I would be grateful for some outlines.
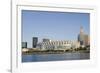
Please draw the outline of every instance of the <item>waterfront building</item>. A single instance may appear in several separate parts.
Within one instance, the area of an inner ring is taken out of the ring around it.
[[[27,48],[27,42],[22,42],[22,48]]]
[[[48,42],[44,42],[40,43],[42,44],[42,50],[61,50],[74,49],[79,47],[80,46],[78,42],[76,41],[69,41],[71,40],[65,41],[67,40],[61,41],[63,40],[57,41],[52,41],[52,40]]]
[[[32,47],[35,48],[36,48],[38,41],[38,37],[33,37],[32,40],[33,40],[32,43]]]
[[[42,44],[43,43],[39,42],[36,47],[37,49],[41,50],[42,48]]]

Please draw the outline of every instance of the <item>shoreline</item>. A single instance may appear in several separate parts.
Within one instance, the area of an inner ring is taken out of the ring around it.
[[[90,51],[85,51],[87,50],[83,51],[75,51],[63,52],[22,52],[22,55],[38,55],[51,54],[58,54],[71,53],[90,53]]]

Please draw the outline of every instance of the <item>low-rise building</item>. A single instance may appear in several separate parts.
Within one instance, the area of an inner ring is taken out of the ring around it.
[[[41,50],[64,50],[77,48],[81,45],[79,45],[79,42],[75,41],[69,41],[63,40],[65,41],[60,40],[62,41],[52,41],[42,42],[41,45]]]
[[[22,48],[27,48],[27,42],[22,42]]]

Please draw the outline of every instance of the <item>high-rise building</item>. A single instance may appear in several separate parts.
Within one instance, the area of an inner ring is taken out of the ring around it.
[[[78,41],[80,44],[80,46],[86,46],[90,44],[89,41],[89,36],[88,35],[84,33],[83,28],[84,27],[80,27],[80,32],[78,36]]]
[[[22,48],[27,48],[27,42],[22,42]]]
[[[78,42],[80,42],[80,45],[84,45],[84,33],[82,25],[80,28],[80,32],[78,36]]]
[[[32,47],[35,48],[36,48],[38,41],[38,37],[33,37],[32,40],[33,40],[32,43]]]
[[[91,45],[90,44],[89,40],[90,42],[89,38],[89,37],[90,36],[86,35],[85,34],[84,41],[85,46]]]

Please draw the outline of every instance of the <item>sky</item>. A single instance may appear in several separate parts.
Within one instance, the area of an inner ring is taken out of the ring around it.
[[[42,11],[26,10],[22,10],[22,42],[27,42],[28,44],[28,48],[31,48],[32,46],[32,37],[38,37],[38,41],[41,42],[43,38],[47,38],[53,40],[77,40],[77,37],[80,31],[80,27],[82,26],[84,30],[84,33],[88,34],[89,36],[90,32],[90,14],[88,13],[81,13],[77,12],[79,13],[71,12],[60,12]]]

